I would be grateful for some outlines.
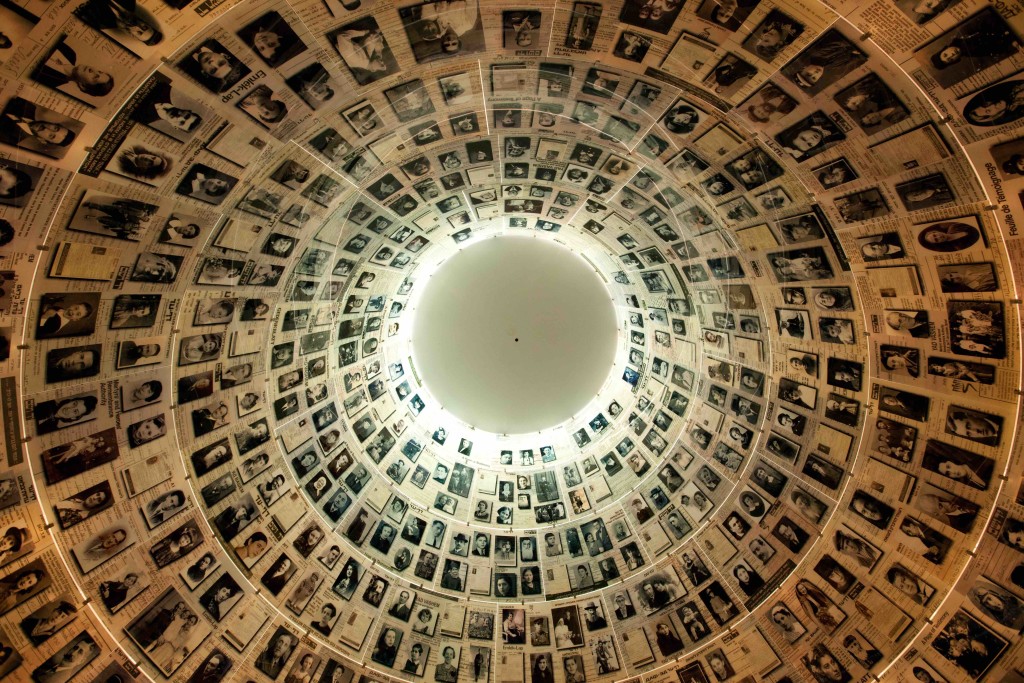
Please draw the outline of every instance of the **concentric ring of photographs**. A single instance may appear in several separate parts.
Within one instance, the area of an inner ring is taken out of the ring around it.
[[[29,461],[0,477],[0,611],[11,623],[0,644],[0,673],[50,683],[137,673],[110,645],[118,637],[150,675],[197,683],[255,676],[290,683],[352,683],[360,668],[334,660],[310,639],[320,635],[398,677],[455,683],[462,677],[577,683],[660,667],[685,683],[793,676],[842,682],[875,675],[922,634],[891,675],[953,681],[1013,675],[1008,648],[1024,624],[1015,554],[1024,547],[1023,492],[1001,486],[1007,451],[1015,437],[1014,272],[1003,230],[1020,202],[982,209],[984,194],[1018,194],[1024,177],[1022,45],[1012,7],[959,0],[901,0],[850,9],[837,27],[807,9],[748,0],[625,0],[619,9],[585,1],[545,8],[498,8],[475,1],[410,0],[395,8],[332,0],[314,12],[266,6],[192,36],[187,0],[163,0],[177,18],[132,0],[78,0],[13,36],[20,47],[41,36],[31,63],[11,62],[31,82],[0,100],[1,192],[0,242],[34,247],[2,254],[0,359],[18,361],[27,391],[13,413],[25,423]],[[550,438],[500,443],[449,418],[401,351],[421,258],[468,248],[498,230],[606,244],[627,346],[603,396]],[[0,61],[8,58],[9,17],[42,10],[46,0],[1,1]],[[56,532],[86,595],[70,590],[45,530]],[[108,150],[91,181],[70,180],[72,162]],[[980,538],[997,550],[991,562],[960,551]],[[923,97],[933,97],[959,138],[950,140]],[[155,73],[142,70],[170,44],[182,48]],[[896,21],[908,36],[883,42],[881,19]],[[711,102],[763,133],[752,140]],[[34,272],[43,251],[69,265]],[[95,615],[123,627],[107,635],[90,625]],[[87,282],[53,285],[54,274],[83,275]],[[64,234],[74,248],[35,249]],[[41,208],[55,196],[66,199],[51,217]],[[110,106],[121,92],[132,94],[121,114]],[[685,84],[675,66],[700,64]],[[801,575],[783,581],[813,546]],[[830,512],[844,521],[820,537]],[[501,48],[499,63],[470,63]],[[1008,510],[986,515],[998,495]]]

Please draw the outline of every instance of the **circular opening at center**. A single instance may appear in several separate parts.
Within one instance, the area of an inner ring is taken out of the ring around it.
[[[427,283],[415,314],[412,339],[415,362],[424,382],[443,407],[475,428],[496,433],[524,433],[552,427],[571,417],[594,397],[611,371],[616,346],[617,322],[609,292],[591,266],[564,247],[546,240],[521,237],[499,237],[473,244],[445,261]]]

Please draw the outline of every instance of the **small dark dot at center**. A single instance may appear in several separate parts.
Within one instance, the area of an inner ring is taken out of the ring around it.
[[[520,340],[517,338],[515,338],[515,342],[517,342]]]

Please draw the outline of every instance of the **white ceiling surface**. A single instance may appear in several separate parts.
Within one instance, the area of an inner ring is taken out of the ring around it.
[[[501,434],[514,434],[544,430],[568,419],[595,397],[609,375],[616,350],[617,321],[610,293],[592,267],[568,249],[548,240],[504,236],[473,243],[444,262],[429,280],[416,307],[412,340],[415,364],[431,394],[446,410],[478,429]]]

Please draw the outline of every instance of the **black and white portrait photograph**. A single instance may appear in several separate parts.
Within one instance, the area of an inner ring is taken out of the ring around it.
[[[201,545],[205,539],[195,520],[191,519],[166,535],[149,548],[149,554],[158,568],[167,566],[177,561]]]
[[[1004,627],[1016,631],[1024,624],[1024,602],[1005,588],[984,577],[979,577],[968,592],[968,598],[975,607],[979,611]]]
[[[816,95],[867,61],[867,54],[837,30],[833,28],[824,32],[800,54],[782,68],[782,74],[807,95]]]
[[[914,211],[931,208],[952,202],[957,198],[943,173],[935,173],[896,185],[895,189],[907,211]]]
[[[942,564],[953,544],[953,540],[927,523],[908,514],[901,521],[897,528],[896,537],[907,547],[929,562],[938,565]]]
[[[159,310],[161,295],[145,294],[119,295],[114,298],[111,308],[111,318],[109,324],[110,329],[133,329],[150,327],[154,324]],[[137,342],[127,341],[129,342],[119,342],[119,346]]]
[[[509,49],[520,49],[524,50],[534,48],[540,44],[540,34],[542,26],[542,12],[534,10],[503,10],[502,15],[502,47]]]
[[[829,259],[823,247],[809,247],[809,248],[766,254],[769,264],[777,279],[780,283],[799,282],[830,279],[835,275]]]
[[[644,60],[653,42],[651,38],[639,32],[625,30],[620,33],[612,51],[613,55],[622,59],[633,62],[640,63]]]
[[[566,48],[577,50],[588,50],[592,47],[603,9],[600,4],[585,2],[574,2],[563,44]]]
[[[96,107],[104,104],[118,82],[118,78],[123,78],[127,75],[119,68],[111,69],[101,56],[90,49],[90,44],[82,38],[63,35],[30,73],[30,78],[36,82],[58,91],[90,107]]]
[[[115,430],[110,428],[44,450],[40,456],[48,484],[55,484],[109,462],[120,456]]]
[[[801,471],[810,478],[818,482],[830,490],[837,490],[845,472],[843,468],[835,464],[820,456],[812,454],[808,456]]]
[[[37,683],[66,683],[82,671],[101,654],[101,646],[88,631],[82,631],[31,672],[32,679]]]
[[[783,175],[785,169],[772,157],[760,148],[756,148],[727,163],[724,168],[747,190],[752,190]]]
[[[226,196],[234,187],[238,179],[226,173],[202,164],[194,164],[179,183],[175,190],[180,195],[191,197],[208,204],[215,205],[221,204]]]
[[[958,531],[967,532],[974,527],[981,509],[976,503],[929,483],[924,483],[911,501],[915,508],[929,517]],[[1016,526],[1012,520],[1005,525],[999,540],[1014,546],[1012,533]]]
[[[288,106],[268,86],[261,84],[252,89],[235,105],[261,125],[269,130],[275,129],[284,119],[288,113]]]
[[[862,257],[865,262],[900,259],[908,256],[898,232],[889,232],[880,234],[856,238],[856,243]]]
[[[996,369],[994,365],[932,355],[928,357],[928,374],[939,377],[983,384],[994,384],[996,375]]]
[[[930,319],[927,311],[907,310],[887,310],[884,317],[885,331],[889,335],[905,336],[916,338],[928,338],[931,334]]]
[[[985,358],[1004,358],[1006,354],[1006,336],[1003,304],[999,302],[965,301],[948,301],[947,308],[951,349],[954,353]],[[975,264],[968,264],[964,266],[951,266],[961,270]],[[980,264],[990,268],[992,264]]]
[[[810,323],[810,318],[807,311],[798,309],[775,308],[777,326],[780,338],[787,339],[812,339],[814,334],[813,328]]]
[[[44,604],[20,621],[21,628],[31,643],[37,647],[75,621],[78,616],[78,609],[73,603],[70,595],[62,595],[56,599]]]
[[[553,639],[558,650],[582,646],[584,640],[582,623],[576,606],[552,608]]]
[[[190,503],[189,498],[182,489],[173,489],[156,496],[143,505],[140,509],[148,528],[154,529],[188,508]]]
[[[43,172],[42,167],[23,164],[7,158],[0,160],[0,200],[0,204],[15,207],[21,207],[26,205],[32,197]]]
[[[773,7],[742,43],[744,49],[766,62],[771,63],[790,45],[794,43],[804,32],[804,25],[778,9]]]
[[[982,491],[987,490],[994,471],[995,463],[992,459],[941,441],[929,439],[926,445],[922,460],[922,467],[949,479]],[[951,410],[949,425],[959,437],[969,432],[973,436],[965,437],[977,441],[987,434],[998,434],[1002,424],[991,419],[997,416],[985,415],[973,410],[971,414]]]
[[[776,223],[778,229],[786,243],[792,244],[820,240],[826,235],[818,214],[814,212],[810,212],[782,219]]]
[[[927,76],[944,88],[951,88],[1003,61],[1018,55],[1021,49],[1020,38],[993,7],[985,7],[950,30],[916,49],[914,56]],[[941,3],[940,7],[945,8],[955,3]]]
[[[155,74],[141,86],[139,101],[130,114],[132,119],[179,142],[187,142],[196,134],[205,122],[211,119],[212,113],[208,108],[184,94],[181,88],[175,88],[167,77],[159,73]]]
[[[794,160],[802,162],[818,155],[846,139],[845,133],[837,126],[835,122],[822,111],[817,111],[785,129],[773,137]]]
[[[929,223],[916,227],[917,233],[917,243],[926,250],[939,253],[958,252],[979,244],[985,246],[985,240],[976,216],[969,216],[953,220]]]
[[[784,90],[774,83],[769,81],[744,102],[741,108],[744,117],[749,124],[758,127],[780,120],[793,111],[797,105],[797,101]]]
[[[739,607],[729,596],[719,581],[713,581],[697,593],[704,606],[719,626],[723,626],[739,615]]]
[[[981,680],[984,675],[1007,648],[1009,643],[995,632],[964,610],[960,608],[944,625],[939,633],[931,642],[931,648],[942,657],[949,661],[971,680]]]
[[[272,679],[276,679],[287,664],[299,642],[299,638],[283,626],[278,626],[271,635],[255,659],[254,666],[265,675]]]
[[[870,73],[837,93],[834,97],[836,102],[854,121],[866,133],[870,135],[888,128],[910,117],[910,112],[888,86],[875,73]]]
[[[795,462],[799,455],[801,450],[801,445],[795,441],[779,434],[773,432],[765,439],[764,444],[765,450],[774,455],[788,461]]]
[[[67,229],[130,241],[139,241],[141,234],[151,226],[151,220],[158,209],[156,205],[126,198],[91,192],[86,192],[69,224]]]
[[[951,405],[947,410],[945,426],[945,432],[950,435],[960,437],[984,445],[995,446],[1000,443],[1004,421],[1002,416],[984,412],[958,405]],[[945,464],[944,469],[951,474],[960,474],[965,481],[972,479],[965,469],[953,467],[954,463],[950,461]],[[974,488],[983,488],[978,485],[978,480],[974,480]],[[961,454],[960,459],[966,461],[970,459]],[[977,459],[983,462],[987,459]],[[981,462],[975,465],[980,466]]]
[[[163,399],[163,382],[153,377],[135,377],[121,382],[120,389],[121,412],[126,412],[158,403]]]
[[[62,529],[68,529],[110,508],[116,502],[109,481],[103,481],[97,484],[88,487],[54,504],[54,510],[57,515],[58,523]],[[30,537],[26,529],[12,526],[5,535],[5,544],[11,546],[12,550],[5,559],[5,563],[15,558],[23,546],[31,546]]]
[[[92,344],[88,345],[67,347],[48,351],[45,358],[45,383],[57,383],[91,377],[99,374],[101,368],[102,354],[102,344]]]
[[[702,81],[708,89],[721,96],[730,96],[738,91],[750,81],[758,72],[757,68],[736,54],[726,53]]]
[[[218,41],[212,38],[204,41],[196,48],[187,54],[177,65],[180,69],[209,91],[216,94],[226,92],[251,73],[251,69]]]
[[[305,52],[307,47],[280,13],[272,10],[260,16],[237,31],[237,35],[271,68],[277,68]]]
[[[789,477],[774,467],[770,465],[763,459],[760,459],[751,474],[750,482],[759,488],[765,493],[772,497],[779,497],[788,482]]]
[[[135,531],[130,524],[121,523],[108,526],[88,536],[84,540],[72,547],[71,551],[83,573],[88,573],[120,553],[134,545],[137,539]]]
[[[659,2],[655,0],[629,0],[624,4],[619,17],[619,21],[627,25],[635,26],[662,34],[667,34],[678,16],[682,8],[681,4]]]
[[[223,351],[224,333],[205,333],[207,334],[194,335],[182,338],[179,345],[178,364],[182,366],[201,363],[219,358]]]
[[[151,187],[155,187],[162,183],[162,179],[166,176],[175,168],[176,163],[171,153],[131,135],[120,147],[106,168],[108,172],[133,180]]]
[[[920,422],[924,422],[929,413],[930,401],[928,397],[908,391],[904,391],[891,387],[875,385],[874,390],[878,400],[879,410],[891,413]]]
[[[879,349],[879,360],[882,368],[896,374],[903,374],[913,377],[920,376],[921,359],[919,349],[890,345],[881,345]]]
[[[64,158],[84,126],[81,122],[52,110],[19,97],[14,97],[5,104],[0,115],[0,140],[7,144],[54,159]]]
[[[99,293],[69,292],[58,294],[45,294],[40,298],[38,318],[35,337],[40,340],[66,337],[87,336],[94,333],[99,305]]]
[[[486,48],[478,0],[436,0],[432,2],[400,8],[399,15],[417,63],[422,63],[481,52]]]
[[[736,31],[759,5],[759,0],[745,0],[734,5],[722,5],[714,0],[704,0],[695,10],[698,17],[719,27],[730,32]]]
[[[202,608],[216,621],[221,623],[231,610],[244,596],[243,590],[229,572],[223,572],[199,597],[199,602]]]
[[[828,190],[845,184],[861,178],[859,174],[845,157],[840,158],[826,163],[814,169],[813,170],[816,179],[823,189]]]

